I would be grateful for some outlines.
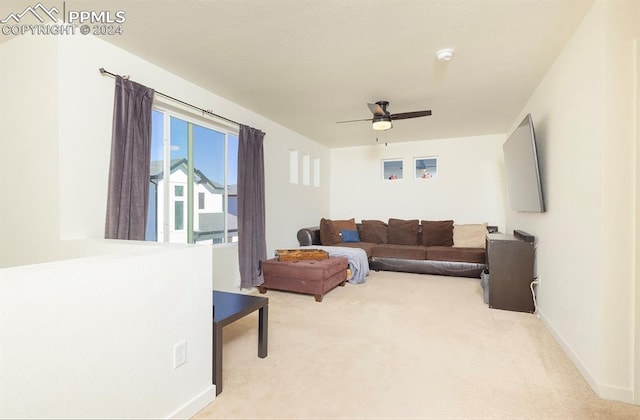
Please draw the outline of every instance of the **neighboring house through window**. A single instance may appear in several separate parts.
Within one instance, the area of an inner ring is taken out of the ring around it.
[[[184,185],[174,185],[174,197],[173,201],[174,205],[174,231],[179,231],[184,230],[184,219],[185,215],[184,210]]]
[[[152,112],[152,133],[149,208],[145,240],[184,243],[221,243],[237,241],[237,159],[238,141],[237,132],[173,110],[157,107]]]

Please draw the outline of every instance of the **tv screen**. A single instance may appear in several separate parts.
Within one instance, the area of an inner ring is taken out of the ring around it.
[[[534,127],[531,115],[527,115],[506,141],[503,147],[508,195],[511,209],[515,211],[528,212],[537,212],[541,213],[545,211],[540,179]]]

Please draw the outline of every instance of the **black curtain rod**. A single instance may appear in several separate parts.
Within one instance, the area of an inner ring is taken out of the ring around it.
[[[169,99],[187,106],[198,110],[205,114],[219,118],[226,121],[240,126],[241,124],[237,122],[214,113],[210,110],[207,110],[194,105],[171,96],[163,93],[159,91],[154,91],[154,93]],[[115,78],[117,75],[108,71],[103,68],[99,68],[100,73],[104,75],[105,74],[111,76]],[[126,80],[131,79],[128,75],[126,76],[120,76]]]

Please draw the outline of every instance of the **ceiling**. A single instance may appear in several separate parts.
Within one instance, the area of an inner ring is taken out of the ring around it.
[[[126,20],[122,36],[103,36],[106,40],[202,87],[332,148],[375,144],[376,140],[392,143],[409,141],[503,133],[507,131],[546,71],[563,48],[592,4],[593,0],[237,0],[194,1],[180,0],[147,1],[101,0],[66,0],[66,7],[78,10],[125,10]],[[367,121],[336,125],[337,121],[369,118],[371,114],[365,103],[387,99],[391,113],[431,109],[433,116],[394,122],[394,129],[376,133]],[[451,61],[439,62],[434,55],[441,48],[453,48],[455,53]],[[158,90],[180,97],[180,92],[173,92],[169,86],[153,86]],[[107,69],[130,75],[136,81],[135,69]],[[195,104],[209,109],[209,104]]]

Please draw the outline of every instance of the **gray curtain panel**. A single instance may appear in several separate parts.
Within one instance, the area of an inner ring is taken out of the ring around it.
[[[148,208],[148,202],[150,167],[151,126],[152,105],[154,90],[116,75],[113,120],[111,155],[109,175],[105,235],[105,239],[120,239],[145,240],[145,227]]]
[[[241,289],[260,285],[264,282],[261,268],[262,262],[266,259],[265,218],[265,194],[263,140],[265,134],[260,130],[246,126],[240,125],[238,153],[238,236],[239,263],[241,282]]]

